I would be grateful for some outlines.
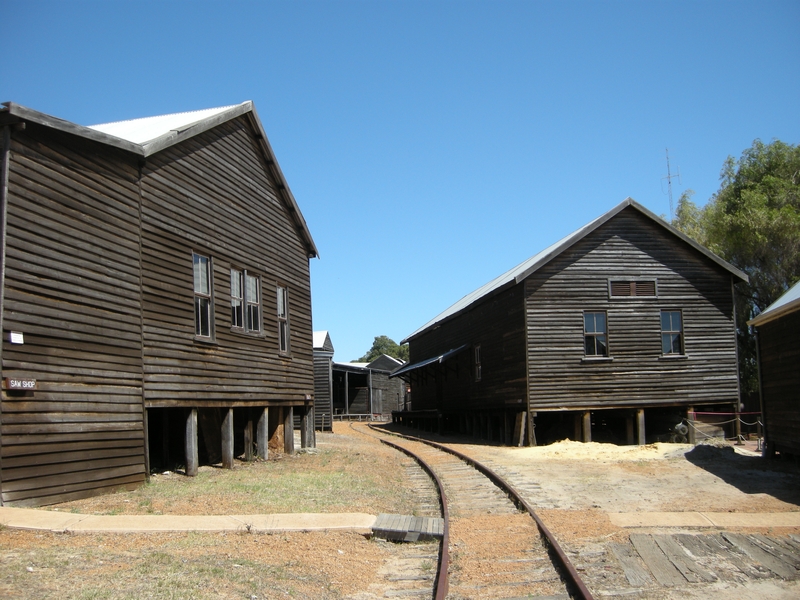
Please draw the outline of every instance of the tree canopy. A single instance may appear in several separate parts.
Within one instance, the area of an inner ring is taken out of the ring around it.
[[[408,361],[409,353],[408,345],[400,345],[384,335],[374,337],[373,344],[369,351],[362,357],[354,362],[371,362],[379,357],[383,354],[396,358],[403,361]]]
[[[754,392],[757,388],[757,377],[754,340],[746,323],[776,300],[800,278],[800,147],[774,140],[767,145],[757,138],[738,160],[728,156],[720,174],[721,187],[701,210],[691,201],[691,190],[681,196],[672,224],[747,274],[750,283],[737,285],[737,328],[739,340],[740,375],[743,392]]]

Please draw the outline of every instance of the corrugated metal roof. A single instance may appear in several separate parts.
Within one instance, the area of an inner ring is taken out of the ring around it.
[[[180,132],[189,128],[194,124],[219,114],[242,104],[208,109],[141,118],[88,126],[90,129],[129,141],[138,144],[145,144],[171,132]]]
[[[399,343],[404,344],[416,336],[466,309],[475,302],[507,286],[519,283],[562,252],[628,207],[634,208],[689,244],[740,279],[747,281],[747,275],[723,260],[630,198],[628,198],[611,210],[533,256],[464,297],[411,334]]]
[[[783,315],[793,312],[800,309],[800,281],[798,281],[784,294],[756,317],[748,322],[749,325],[759,326],[778,318]]]

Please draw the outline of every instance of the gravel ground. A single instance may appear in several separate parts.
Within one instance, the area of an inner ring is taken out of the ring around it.
[[[382,588],[380,572],[397,551],[394,546],[346,533],[304,533],[272,535],[241,533],[217,534],[69,535],[0,529],[0,598],[310,598],[377,598]],[[608,512],[647,511],[800,511],[800,474],[795,466],[739,454],[727,449],[693,449],[689,446],[662,444],[639,447],[621,447],[567,441],[541,448],[503,448],[495,446],[465,445],[464,450],[539,484],[534,504],[538,513],[564,546],[580,551],[583,547],[627,539],[627,532],[611,524]],[[410,460],[343,423],[332,433],[318,434],[319,453],[281,459],[281,470],[301,472],[339,470],[370,474],[371,484],[383,490],[379,495],[340,494],[342,498],[328,498],[319,509],[299,512],[409,512],[411,488],[403,467]],[[242,514],[243,503],[236,493],[224,493],[226,472],[216,468],[214,475],[221,478],[216,491],[205,496],[179,495],[143,503],[134,491],[68,503],[50,509],[97,514],[161,513],[166,514]],[[278,504],[248,504],[251,513],[287,512],[301,499],[282,496]],[[174,474],[156,477],[154,486],[170,480],[189,487],[193,481]],[[271,474],[251,465],[237,464],[237,470],[254,469],[251,475],[267,477]],[[514,527],[519,515],[510,515],[504,518]]]

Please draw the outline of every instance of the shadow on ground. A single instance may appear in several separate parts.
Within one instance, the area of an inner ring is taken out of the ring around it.
[[[736,453],[732,446],[699,445],[685,454],[686,460],[718,477],[728,484],[747,494],[767,494],[782,501],[800,506],[800,470],[795,463],[765,458],[758,456],[748,456]]]

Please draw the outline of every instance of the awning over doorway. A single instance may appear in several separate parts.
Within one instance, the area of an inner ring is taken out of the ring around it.
[[[466,349],[469,345],[465,344],[438,355],[415,363],[405,365],[394,371],[390,375],[390,377],[395,377],[400,376],[414,370],[422,368],[435,363],[442,363],[451,357]]]

